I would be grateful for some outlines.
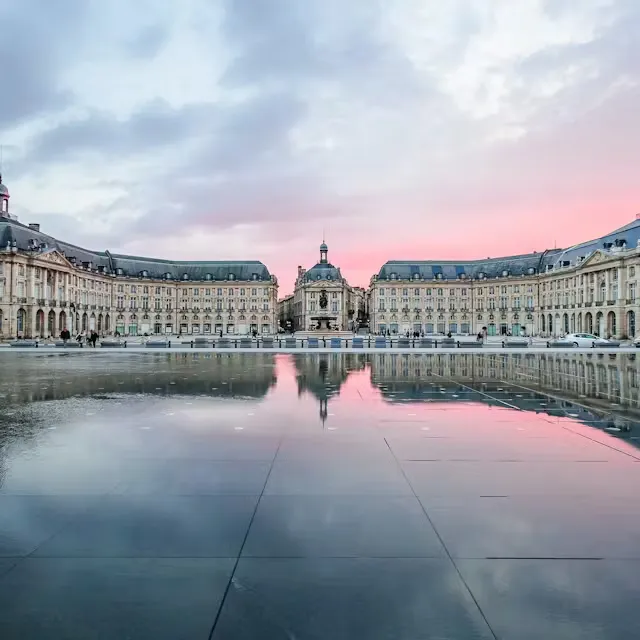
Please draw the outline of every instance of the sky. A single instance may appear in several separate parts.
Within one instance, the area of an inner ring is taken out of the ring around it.
[[[569,245],[607,233],[640,214],[640,3],[636,0],[235,0],[0,0],[0,142],[3,146],[3,180],[11,192],[11,208],[22,222],[40,222],[44,232],[88,248],[172,259],[259,259],[279,278],[281,295],[291,291],[298,265],[312,267],[324,234],[330,258],[352,285],[366,286],[387,259],[467,259],[514,254]]]

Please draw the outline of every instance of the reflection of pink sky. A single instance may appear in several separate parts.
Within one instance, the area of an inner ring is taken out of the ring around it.
[[[488,451],[496,440],[506,441],[496,447],[503,450],[518,451],[517,447],[533,456],[571,458],[595,460],[603,457],[602,445],[619,450],[613,457],[623,463],[633,463],[635,459],[624,454],[638,455],[638,448],[601,430],[585,425],[569,417],[560,418],[541,412],[519,410],[477,402],[448,400],[404,401],[398,395],[396,402],[382,396],[382,390],[371,382],[371,369],[368,364],[364,369],[350,372],[337,393],[328,399],[327,408],[328,414],[324,426],[319,415],[320,401],[308,390],[298,396],[297,370],[293,356],[282,354],[275,357],[277,383],[257,409],[262,422],[272,420],[284,420],[290,434],[306,435],[328,431],[344,437],[369,438],[374,432],[378,436],[390,437],[431,438],[441,440],[435,450],[445,452],[447,439],[475,442],[479,450]],[[313,375],[313,366],[319,367],[319,360],[314,358],[312,367],[307,370],[307,376]],[[437,384],[447,385],[446,380],[440,379]],[[429,385],[434,380],[430,379],[424,385]]]

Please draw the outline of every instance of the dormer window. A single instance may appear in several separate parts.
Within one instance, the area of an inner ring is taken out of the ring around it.
[[[234,280],[235,279],[235,275],[233,273],[229,273],[228,279],[230,280]]]
[[[332,278],[331,274],[328,274],[327,276],[327,280],[331,280]]]
[[[535,273],[535,268],[531,267],[530,267],[527,272],[530,275],[534,275]]]
[[[485,278],[485,273],[481,271],[481,272],[478,273],[478,279],[482,279],[481,280]]]
[[[507,270],[503,270],[502,272],[502,276],[505,277],[507,277],[509,275],[509,271]]]
[[[443,279],[443,275],[442,273],[438,273],[436,276],[436,277],[438,280],[442,280]]]
[[[208,273],[207,273],[205,277],[205,280],[210,281],[212,280],[212,274]]]
[[[166,272],[164,275],[165,279],[167,280],[171,280],[172,278],[172,274],[170,272]]]
[[[390,275],[392,280],[396,280],[397,278],[397,274],[394,272],[393,271]]]
[[[144,277],[148,277],[148,272],[147,270],[144,270],[141,272],[141,276]]]
[[[185,272],[182,276],[182,280],[184,281],[189,280],[189,275],[186,273]]]
[[[253,273],[252,276],[252,280],[258,280],[258,275],[257,273]]]
[[[120,276],[124,275],[124,272],[122,268],[116,268],[116,275]]]

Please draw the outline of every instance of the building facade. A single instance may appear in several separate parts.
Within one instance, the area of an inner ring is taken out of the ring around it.
[[[299,331],[329,331],[333,330],[344,331],[353,330],[357,312],[357,300],[353,289],[342,275],[340,269],[331,264],[328,260],[328,246],[323,242],[320,246],[320,260],[311,269],[306,270],[299,266],[295,283],[293,304],[294,310],[294,330]]]
[[[0,190],[2,209],[0,217],[0,337],[57,337],[65,327],[74,334],[94,330],[101,334],[137,335],[148,334],[247,334],[253,332],[270,334],[277,332],[277,280],[260,261],[234,261],[180,262],[91,251],[58,240],[41,232],[38,224],[22,225],[8,212],[8,189]]]
[[[293,331],[294,327],[294,294],[290,294],[278,301],[278,313],[279,329],[289,332]]]
[[[370,322],[373,333],[475,334],[486,329],[489,335],[505,334],[555,336],[577,332],[594,333],[603,337],[636,337],[636,317],[640,311],[637,294],[640,265],[640,219],[635,221],[603,237],[567,248],[509,257],[472,261],[388,261],[370,281]]]

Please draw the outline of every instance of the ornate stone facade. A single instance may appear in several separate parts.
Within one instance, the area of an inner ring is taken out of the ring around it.
[[[477,261],[390,261],[371,279],[370,300],[371,331],[375,333],[448,333],[474,334],[486,328],[489,336],[503,333],[552,336],[576,332],[595,333],[603,337],[635,337],[637,333],[636,320],[639,309],[637,291],[640,272],[640,219],[635,221],[603,237],[562,250],[556,249],[539,253]]]
[[[299,266],[295,283],[293,307],[294,311],[294,327],[295,331],[335,330],[348,331],[353,330],[358,311],[357,307],[358,301],[353,289],[342,276],[340,269],[328,262],[328,246],[323,242],[320,246],[320,261],[308,271]]]
[[[273,333],[277,332],[277,280],[262,263],[257,261],[203,262],[177,262],[85,250],[41,233],[38,225],[24,225],[8,214],[8,205],[4,205],[0,220],[0,337],[37,337],[58,336],[65,327],[73,334],[94,329],[100,334],[140,335],[153,334]]]

